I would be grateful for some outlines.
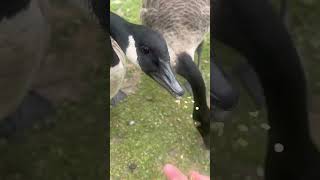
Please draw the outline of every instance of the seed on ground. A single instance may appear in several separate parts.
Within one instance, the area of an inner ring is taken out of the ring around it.
[[[270,130],[270,128],[271,128],[269,124],[265,123],[263,123],[259,126],[263,129],[266,130]]]
[[[241,132],[248,132],[249,128],[245,125],[244,124],[240,124],[239,126],[238,124],[238,130]]]
[[[129,121],[128,125],[131,126],[135,124],[135,122],[136,121],[132,120],[130,121]]]
[[[240,146],[244,147],[248,146],[249,143],[244,139],[243,138],[239,138],[237,141],[237,142]]]
[[[253,112],[249,112],[249,115],[255,118],[257,118],[259,115],[259,111],[255,111]]]

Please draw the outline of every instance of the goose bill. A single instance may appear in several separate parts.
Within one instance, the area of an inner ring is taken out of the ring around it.
[[[157,82],[163,87],[167,90],[175,97],[180,97],[184,94],[184,90],[183,89],[177,80],[175,76],[169,63],[165,63],[163,61],[160,65],[160,67],[161,67],[159,72],[153,72],[149,74],[153,80],[154,79]]]

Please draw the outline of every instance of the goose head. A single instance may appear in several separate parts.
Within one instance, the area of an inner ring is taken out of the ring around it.
[[[115,14],[111,13],[110,16],[110,34],[113,39],[117,42],[128,59],[130,61],[143,71],[146,74],[157,82],[166,89],[174,96],[178,97],[183,95],[184,91],[177,80],[173,72],[172,68],[170,64],[170,58],[166,42],[161,34],[151,29],[144,26],[130,23]]]

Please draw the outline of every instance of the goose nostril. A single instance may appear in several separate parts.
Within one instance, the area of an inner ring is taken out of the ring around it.
[[[172,83],[172,78],[169,76],[171,75],[165,74],[165,77],[169,83]]]

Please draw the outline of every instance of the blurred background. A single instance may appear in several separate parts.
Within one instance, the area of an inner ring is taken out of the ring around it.
[[[124,91],[130,95],[124,101],[111,108],[110,123],[111,134],[110,143],[110,173],[112,179],[164,179],[162,168],[167,163],[171,163],[182,169],[186,174],[191,170],[197,170],[205,174],[209,174],[209,151],[205,149],[200,135],[195,127],[192,117],[193,104],[192,103],[193,98],[190,94],[186,93],[182,99],[178,101],[174,98],[164,89],[148,77],[136,69],[132,64],[128,63],[129,71],[126,76]],[[142,0],[110,0],[111,11],[119,15],[132,23],[141,24],[140,19],[140,11],[142,4]],[[209,34],[206,38],[201,65],[201,71],[205,80],[207,89],[209,94],[210,65],[209,60],[210,55],[209,53],[210,41]],[[180,77],[179,82],[184,82]]]
[[[240,102],[237,108],[225,122],[213,123],[214,131],[213,141],[214,143],[213,156],[212,158],[218,166],[214,169],[213,179],[218,180],[263,180],[263,170],[267,130],[270,128],[266,120],[266,115],[265,111],[259,111],[256,109],[252,99],[248,97],[247,91],[243,89],[236,77],[232,78],[236,84],[241,87],[241,93]],[[289,15],[289,31],[293,38],[303,63],[307,75],[310,94],[311,106],[310,108],[311,120],[310,126],[314,137],[319,146],[320,138],[319,124],[320,114],[320,51],[320,25],[318,19],[320,15],[320,2],[315,0],[291,0],[288,7]],[[216,42],[217,59],[221,62],[228,73],[232,75],[232,67],[240,62],[246,61],[231,50]],[[280,3],[278,1],[274,1],[275,7]]]
[[[33,128],[22,134],[18,134],[10,139],[0,139],[0,180],[17,180],[21,179],[36,180],[79,179],[77,180],[100,179],[104,179],[106,175],[105,166],[105,133],[107,133],[103,127],[105,118],[105,109],[107,96],[105,84],[108,82],[105,76],[105,64],[108,54],[105,48],[105,37],[99,26],[92,18],[86,15],[63,0],[51,0],[50,4],[48,21],[51,26],[51,39],[48,52],[37,75],[34,86],[42,95],[49,96],[56,106],[57,110],[55,114],[48,118],[44,124],[35,124]]]

